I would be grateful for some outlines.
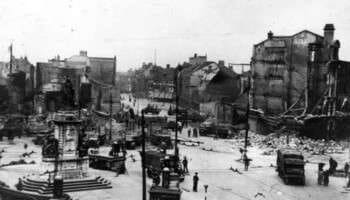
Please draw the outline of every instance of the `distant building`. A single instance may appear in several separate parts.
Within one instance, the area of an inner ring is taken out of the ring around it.
[[[171,101],[173,98],[173,89],[174,85],[173,84],[174,78],[175,68],[171,68],[169,64],[164,68],[160,66],[156,66],[151,63],[144,63],[140,69],[135,70],[131,76],[131,90],[133,94],[137,97],[150,98],[157,99],[161,101],[165,100],[166,101]]]
[[[12,71],[10,71],[10,62],[0,62],[0,85],[1,95],[0,102],[8,104],[3,106],[2,110],[10,109],[9,112],[24,112],[28,115],[32,110],[32,102],[34,94],[34,66],[30,63],[26,57],[17,58],[13,57],[12,60]]]
[[[230,69],[224,66],[223,62],[220,62],[220,65],[214,62],[206,62],[199,65],[193,65],[186,67],[180,71],[178,82],[178,89],[180,106],[185,108],[194,110],[202,113],[202,114],[211,116],[215,118],[220,122],[228,123],[232,121],[232,116],[229,116],[231,112],[231,108],[230,104],[240,95],[240,77]]]
[[[207,58],[206,54],[205,56],[200,56],[195,53],[194,56],[189,58],[189,64],[194,65],[201,65],[205,63],[206,61],[207,63]]]
[[[43,88],[48,84],[57,83],[63,84],[68,77],[73,86],[75,103],[77,107],[78,104],[86,106],[88,102],[81,102],[82,98],[85,101],[89,101],[92,109],[106,111],[110,111],[110,104],[112,104],[112,112],[117,112],[120,108],[120,91],[116,84],[116,57],[109,58],[97,57],[88,57],[86,51],[81,51],[79,55],[75,55],[63,60],[61,60],[59,56],[44,63],[37,63],[36,76],[36,86],[37,90],[43,92]],[[87,91],[83,93],[81,90]]]

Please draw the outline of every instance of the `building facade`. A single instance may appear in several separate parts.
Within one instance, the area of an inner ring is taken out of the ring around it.
[[[229,116],[231,109],[230,105],[237,99],[240,94],[240,87],[241,87],[239,75],[235,73],[224,65],[222,62],[218,64],[214,62],[206,62],[201,64],[185,66],[179,73],[178,82],[178,90],[180,106],[186,108],[199,112],[204,115],[215,117],[219,122],[230,123],[233,118]]]
[[[113,113],[120,111],[120,91],[116,84],[116,57],[109,58],[103,57],[88,57],[87,52],[82,50],[79,55],[75,55],[63,60],[61,60],[59,56],[44,63],[37,63],[36,74],[36,88],[38,92],[43,90],[47,84],[54,84],[58,83],[61,84],[65,83],[68,78],[73,87],[75,106],[90,104],[90,108],[109,112],[111,107]],[[89,88],[91,91],[82,93],[82,88],[85,92]],[[82,99],[89,102],[80,102]],[[85,94],[90,93],[90,98]]]
[[[323,94],[326,87],[326,79],[327,69],[326,64],[330,58],[330,50],[333,43],[334,31],[334,26],[331,24],[327,24],[324,29],[324,36],[305,30],[290,36],[275,36],[270,30],[267,39],[253,46],[253,54],[251,62],[252,68],[252,88],[251,92],[253,103],[253,108],[262,110],[267,114],[278,114],[285,111],[294,104],[301,103],[301,107],[307,106],[305,104],[314,104]],[[305,96],[305,91],[311,99],[301,100]]]

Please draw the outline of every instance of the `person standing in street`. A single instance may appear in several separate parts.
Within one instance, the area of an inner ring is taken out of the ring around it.
[[[329,182],[329,180],[330,170],[327,170],[323,172],[323,184],[324,186],[328,186]]]
[[[188,161],[186,157],[187,156],[185,156],[182,162],[184,171],[185,173],[189,173],[188,166]]]
[[[189,127],[188,132],[188,136],[190,139],[191,135],[191,129]]]
[[[248,158],[246,154],[247,153],[244,153],[243,158],[244,165],[245,169],[245,171],[249,171],[248,170],[250,163],[251,159]]]
[[[193,137],[198,137],[198,132],[197,128],[194,128],[193,131]]]
[[[198,173],[197,171],[193,177],[193,191],[196,192],[197,192],[199,177],[198,178]]]
[[[318,166],[318,182],[317,180],[318,184],[318,185],[322,185],[323,183],[323,168],[325,164],[323,163],[319,163]]]
[[[329,163],[329,174],[332,175],[336,170],[338,163],[331,157],[330,156]]]
[[[346,178],[349,176],[349,164],[347,161],[344,166],[345,179]]]

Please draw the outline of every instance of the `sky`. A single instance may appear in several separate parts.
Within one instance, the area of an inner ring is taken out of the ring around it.
[[[223,60],[227,63],[249,63],[251,58],[253,45],[265,39],[270,29],[275,35],[290,35],[305,29],[323,35],[323,28],[326,23],[333,23],[336,29],[335,38],[341,41],[340,58],[346,60],[350,60],[350,1],[345,0],[203,0],[0,0],[0,61],[9,61],[8,47],[12,42],[15,57],[26,56],[33,63],[46,61],[59,54],[62,59],[78,54],[80,50],[87,50],[88,56],[117,57],[117,71],[126,71],[131,68],[135,69],[141,66],[142,62],[155,62],[163,67],[167,64],[174,66],[185,61],[195,53],[202,55],[207,54],[209,60],[214,61]]]

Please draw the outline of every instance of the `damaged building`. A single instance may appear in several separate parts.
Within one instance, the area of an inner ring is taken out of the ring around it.
[[[2,110],[7,111],[11,113],[24,113],[28,114],[32,112],[33,108],[34,85],[34,67],[29,61],[26,57],[22,57],[18,58],[12,57],[9,62],[0,62],[0,80],[1,98]]]
[[[241,90],[240,80],[240,76],[225,66],[223,61],[219,61],[218,63],[205,61],[206,57],[202,59],[195,65],[190,65],[184,68],[179,72],[178,85],[179,102],[181,107],[192,109],[204,115],[213,117],[217,119],[219,123],[232,123],[232,104],[240,94]],[[196,54],[193,58],[199,57]]]
[[[81,51],[79,55],[75,55],[63,60],[58,56],[46,62],[41,62],[37,63],[36,74],[36,88],[42,97],[36,97],[45,102],[37,103],[44,106],[41,109],[39,105],[38,108],[42,110],[55,111],[62,108],[63,105],[68,105],[62,101],[64,101],[64,82],[72,85],[72,91],[74,102],[71,106],[74,107],[80,106],[108,112],[111,104],[112,108],[112,112],[117,112],[120,108],[120,96],[118,87],[116,85],[116,57],[109,58],[101,57],[88,57],[86,51]],[[50,96],[54,98],[53,100]]]
[[[311,117],[314,125],[318,123],[315,117],[328,116],[331,112],[324,110],[329,104],[330,96],[326,96],[330,93],[331,87],[330,82],[335,79],[338,87],[336,97],[338,104],[332,107],[339,109],[342,102],[347,99],[349,94],[347,89],[348,81],[343,80],[350,75],[347,70],[347,62],[338,60],[337,52],[340,45],[339,41],[334,40],[334,31],[335,29],[333,24],[326,24],[324,28],[324,36],[305,30],[290,36],[276,36],[270,31],[267,35],[267,39],[255,45],[253,49],[252,64],[252,88],[251,92],[252,100],[252,108],[259,109],[262,117],[258,118],[258,125],[252,128],[261,133],[268,133],[287,126],[290,121],[294,121],[293,129],[304,135],[319,138],[330,138],[330,132],[334,132],[332,139],[337,137],[335,128],[323,127],[316,132],[311,130],[307,119]],[[343,71],[342,75],[332,76],[332,65],[338,65],[337,71]],[[322,124],[328,124],[329,117],[326,122]]]
[[[131,76],[131,90],[133,94],[137,97],[145,97],[153,99],[153,100],[169,102],[174,100],[174,78],[175,68],[171,68],[169,64],[164,68],[160,66],[155,65],[152,63],[143,63],[141,68],[133,72]]]

